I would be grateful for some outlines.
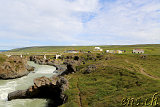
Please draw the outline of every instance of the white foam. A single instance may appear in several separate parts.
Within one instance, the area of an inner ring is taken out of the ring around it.
[[[32,103],[33,100],[17,100],[9,101],[9,102],[7,101],[8,97],[8,93],[12,92],[16,90],[22,90],[27,88],[33,84],[33,79],[40,76],[50,76],[50,74],[54,74],[56,73],[52,73],[57,69],[55,67],[51,66],[43,65],[39,65],[32,63],[31,62],[31,67],[33,64],[35,68],[34,72],[36,73],[31,73],[26,76],[16,79],[12,80],[1,80],[0,91],[0,107],[16,107],[18,105],[26,107],[29,107],[27,106],[28,104]],[[26,105],[24,105],[25,103]],[[38,107],[37,105],[36,107]]]
[[[36,73],[49,74],[53,74],[53,72],[57,69],[55,67],[49,66],[48,66],[46,70],[46,66],[44,66],[40,67],[39,70],[38,68]]]
[[[8,96],[8,93],[15,91],[15,86],[16,88],[17,84],[15,81],[10,81],[12,82],[8,82],[5,84],[0,86],[0,100],[6,101]]]

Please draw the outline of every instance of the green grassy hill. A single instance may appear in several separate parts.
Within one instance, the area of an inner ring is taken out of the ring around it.
[[[89,50],[93,50],[94,47],[92,46],[40,46],[42,47],[36,46],[38,47],[30,47],[15,49],[9,51],[12,52],[63,52],[67,50],[82,50],[86,51]]]
[[[15,49],[8,51],[11,52],[63,52],[67,50],[76,50],[89,51],[93,51],[93,50],[95,46],[42,46],[38,47],[39,46],[35,47],[30,47]],[[143,45],[114,45],[98,46],[101,47],[104,51],[109,49],[110,50],[126,50],[128,55],[129,54],[132,52],[132,49],[138,49],[136,48],[143,49],[144,49],[145,53],[145,54],[160,55],[160,44],[147,44]]]

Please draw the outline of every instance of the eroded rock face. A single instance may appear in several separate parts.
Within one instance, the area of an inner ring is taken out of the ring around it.
[[[62,104],[67,100],[67,96],[64,93],[64,91],[68,89],[69,86],[68,81],[68,80],[63,77],[55,77],[49,78],[45,77],[42,77],[34,79],[34,85],[30,87],[26,90],[19,90],[8,94],[8,99],[9,101],[14,99],[18,99],[33,98],[45,98],[50,99],[55,103],[51,104],[54,106],[58,106]]]
[[[34,68],[27,65],[27,60],[25,59],[23,59],[17,56],[12,56],[14,57],[7,58],[5,62],[3,62],[0,66],[0,78],[3,79],[12,79],[24,76],[28,74],[29,74],[30,71],[34,70]]]

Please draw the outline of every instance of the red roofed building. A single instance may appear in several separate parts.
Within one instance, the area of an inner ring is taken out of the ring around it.
[[[144,52],[144,50],[142,49],[134,49],[133,48],[132,53],[136,53],[139,54],[139,53],[143,54]]]

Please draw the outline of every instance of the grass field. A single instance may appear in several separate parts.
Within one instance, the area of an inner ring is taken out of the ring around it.
[[[7,57],[5,55],[1,54],[0,55],[0,63],[1,65],[4,61],[5,63],[5,61]]]
[[[30,47],[15,49],[14,49],[9,52],[23,52],[21,53],[25,52],[23,53],[28,52],[26,53],[35,52],[60,52],[60,53],[65,51],[68,50],[76,50],[87,51],[85,52],[89,51],[93,51],[93,50],[95,46],[42,46],[40,47]],[[131,54],[133,48],[134,49],[144,49],[145,53],[145,54],[160,55],[160,44],[148,44],[144,45],[114,45],[108,46],[110,45],[106,46],[108,45],[104,46],[98,46],[101,47],[104,51],[109,49],[110,50],[125,50],[127,51],[126,54]]]
[[[149,105],[152,107],[151,105],[155,105],[155,102],[152,103],[152,98],[155,93],[159,93],[160,91],[160,67],[159,69],[160,61],[160,56],[151,55],[147,55],[145,58],[140,55],[117,55],[103,54],[103,57],[100,58],[95,61],[91,60],[87,61],[87,63],[81,66],[78,66],[79,72],[78,72],[74,74],[67,75],[66,78],[69,78],[70,88],[70,89],[66,91],[66,93],[69,97],[68,102],[65,104],[61,106],[64,107],[121,107],[125,104],[131,106],[128,102],[128,100],[127,99],[125,103],[122,103],[122,99],[125,98],[134,98],[135,102],[132,104],[134,106],[138,105],[140,107],[146,107],[145,104],[146,99],[148,99],[147,105]],[[88,65],[96,65],[96,70],[89,74],[84,74],[84,73]],[[135,101],[140,98],[141,98],[140,103],[140,105],[139,103]],[[141,71],[142,68],[147,75],[143,74]],[[160,98],[160,95],[155,96]],[[108,59],[110,60],[106,60],[106,58]],[[160,104],[160,100],[158,100],[159,102]]]

